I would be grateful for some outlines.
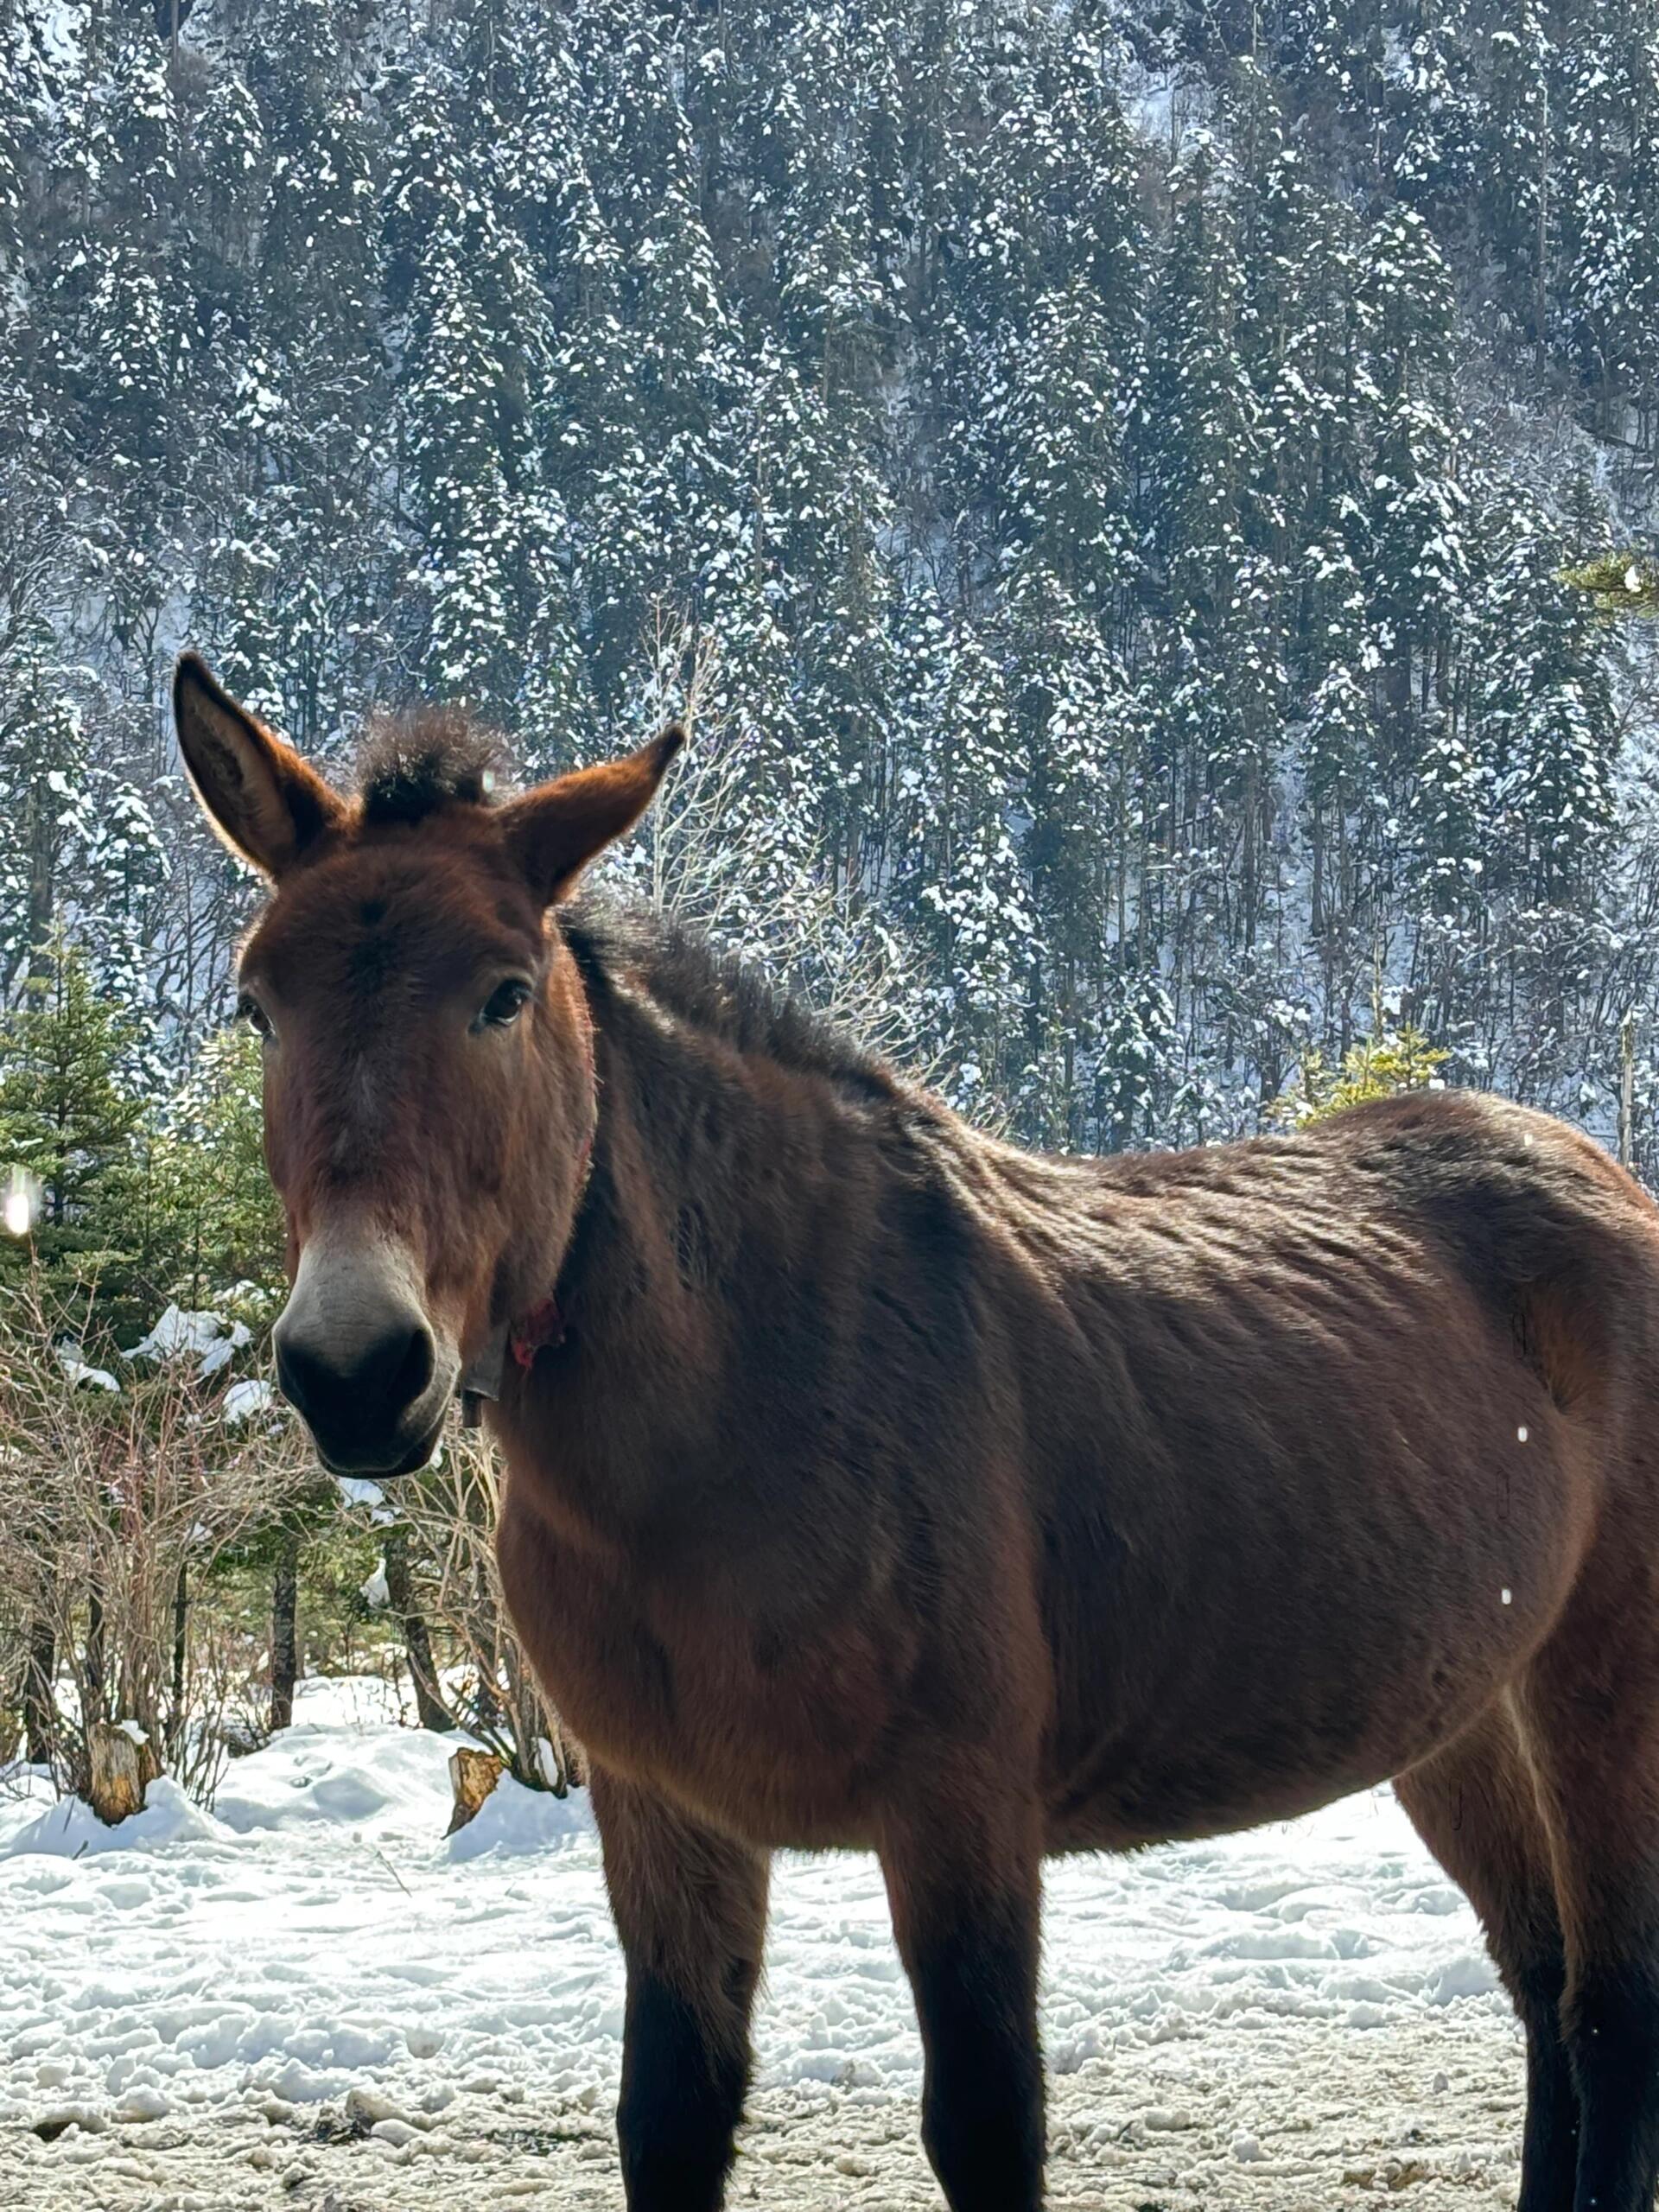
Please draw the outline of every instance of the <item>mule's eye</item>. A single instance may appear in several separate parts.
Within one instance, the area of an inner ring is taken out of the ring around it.
[[[480,1012],[474,1027],[480,1029],[486,1027],[507,1027],[516,1020],[531,995],[529,984],[519,979],[511,979],[498,985]]]
[[[237,1012],[238,1018],[246,1020],[260,1037],[269,1039],[272,1033],[271,1023],[264,1009],[251,995],[245,992],[238,998]]]

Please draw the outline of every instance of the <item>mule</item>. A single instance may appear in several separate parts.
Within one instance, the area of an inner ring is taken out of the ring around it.
[[[1596,1146],[1559,1122],[1484,1097],[1426,1092],[1358,1109],[1306,1134],[1113,1160],[1032,1156],[968,1126],[931,1095],[661,922],[612,911],[578,887],[582,868],[644,812],[679,739],[498,800],[483,748],[460,721],[426,716],[381,733],[353,796],[339,793],[184,658],[175,696],[182,759],[213,825],[275,887],[240,956],[242,1004],[264,1039],[267,1158],[287,1209],[291,1292],[275,1334],[279,1377],[332,1469],[387,1479],[429,1459],[458,1389],[485,1408],[508,1465],[499,1562],[512,1618],[550,1696],[583,1742],[627,1982],[619,2145],[633,2212],[705,2212],[721,2203],[745,2095],[772,1849],[861,1847],[878,1854],[925,2045],[924,2144],[953,2212],[1034,2212],[1044,2191],[1044,2091],[1037,2023],[1040,1870],[1046,1853],[1122,1848],[1287,1818],[1385,1778],[1476,1910],[1526,2033],[1522,2212],[1649,2212],[1659,2162],[1659,1236],[1649,1201]]]

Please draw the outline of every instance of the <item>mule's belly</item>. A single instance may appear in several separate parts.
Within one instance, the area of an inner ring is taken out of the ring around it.
[[[1288,1819],[1404,1770],[1450,1738],[1488,1704],[1545,1637],[1571,1581],[1576,1554],[1564,1528],[1543,1540],[1524,1531],[1504,1548],[1500,1570],[1458,1546],[1367,1566],[1370,1586],[1360,1600],[1352,1573],[1332,1560],[1330,1574],[1284,1569],[1271,1592],[1237,1580],[1213,1589],[1202,1628],[1185,1609],[1167,1613],[1167,1632],[1132,1656],[1110,1636],[1100,1646],[1109,1678],[1090,1691],[1090,1711],[1115,1716],[1105,1730],[1080,1725],[1045,1777],[1049,1850],[1120,1849]],[[933,1726],[906,1700],[913,1656],[874,1637],[838,1634],[832,1651],[798,1647],[759,1662],[748,1636],[684,1633],[640,1599],[630,1579],[508,1525],[509,1596],[533,1663],[566,1721],[597,1761],[726,1832],[763,1847],[871,1847],[883,1812],[930,1751]],[[1017,1756],[988,1712],[982,1719],[986,1750]],[[1264,1624],[1300,1623],[1299,1635],[1263,1637]],[[514,1595],[513,1576],[535,1581],[533,1600]],[[951,1732],[972,1736],[978,1721],[957,1714]]]
[[[1557,1621],[1576,1576],[1589,1522],[1584,1483],[1546,1446],[1535,1453],[1526,1488],[1459,1476],[1442,1526],[1397,1525],[1387,1504],[1265,1559],[1240,1538],[1164,1612],[1161,1632],[1133,1654],[1109,1635],[1071,1729],[1057,1728],[1046,1789],[1052,1849],[1111,1848],[1211,1834],[1294,1816],[1407,1770],[1459,1733],[1519,1674]],[[1090,1726],[1088,1713],[1110,1716],[1107,1726]],[[1149,1605],[1130,1604],[1138,1618],[1154,1618]]]

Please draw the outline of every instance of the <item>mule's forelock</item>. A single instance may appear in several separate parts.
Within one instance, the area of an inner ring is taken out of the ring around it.
[[[504,767],[498,741],[460,709],[439,708],[377,719],[371,726],[359,761],[359,789],[363,821],[367,824],[416,823],[449,804],[486,805],[492,804]]]

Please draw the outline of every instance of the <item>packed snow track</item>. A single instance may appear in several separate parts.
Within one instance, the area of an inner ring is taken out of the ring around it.
[[[446,1843],[448,1741],[394,1725],[380,1683],[305,1684],[293,1730],[230,1770],[211,1816],[156,1784],[146,1814],[114,1833],[37,1792],[0,1799],[0,2200],[29,2212],[220,2212],[278,2206],[338,2212],[539,2204],[620,2211],[611,2117],[620,2057],[622,1975],[585,1800],[556,1802],[504,1783],[474,1825]],[[1379,1790],[1298,1822],[1216,1842],[1052,1866],[1047,1888],[1044,2033],[1052,2083],[1052,2203],[1104,2212],[1306,2212],[1389,2201],[1423,2212],[1512,2205],[1521,2116],[1521,2040],[1465,1902],[1427,1855],[1389,1793]],[[787,1858],[777,1867],[754,2094],[730,2199],[772,2211],[939,2205],[916,2139],[921,2052],[874,1864],[863,1857]]]

